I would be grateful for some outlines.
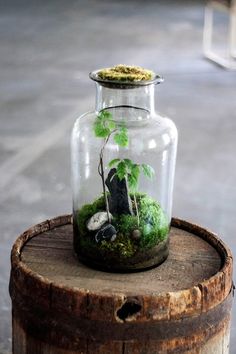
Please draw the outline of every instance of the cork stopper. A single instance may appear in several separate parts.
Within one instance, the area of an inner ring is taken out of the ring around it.
[[[132,66],[120,64],[110,68],[105,68],[91,72],[90,71],[89,77],[96,82],[105,87],[113,89],[129,89],[138,88],[142,86],[145,86],[153,84],[158,84],[163,82],[163,78],[152,71],[147,69],[145,69],[139,66]]]
[[[100,79],[104,80],[122,82],[132,82],[147,81],[151,80],[155,77],[155,73],[151,70],[145,69],[139,66],[131,66],[120,64],[110,68],[101,69],[97,74]]]

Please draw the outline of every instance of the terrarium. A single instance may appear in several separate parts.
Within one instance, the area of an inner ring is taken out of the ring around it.
[[[119,65],[112,68],[102,69],[90,73],[90,78],[96,83],[96,104],[95,111],[86,113],[77,119],[73,128],[71,144],[72,159],[73,217],[74,239],[74,249],[80,261],[98,269],[113,271],[134,271],[141,270],[155,266],[163,262],[168,257],[169,243],[169,232],[171,219],[172,199],[177,143],[177,132],[175,124],[169,119],[161,116],[155,112],[155,86],[164,80],[160,76],[149,70],[134,66]]]

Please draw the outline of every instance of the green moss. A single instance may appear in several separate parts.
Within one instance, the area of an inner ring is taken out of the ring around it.
[[[102,241],[100,247],[103,250],[109,251],[109,252],[112,257],[112,253],[113,253],[117,255],[118,253],[121,258],[125,258],[132,257],[136,251],[137,247],[132,241],[129,236],[130,235],[125,235],[121,233],[118,233],[117,238],[112,242],[106,241]]]
[[[168,220],[159,203],[145,194],[141,193],[137,193],[136,196],[139,213],[139,226],[138,223],[138,217],[135,215],[129,215],[125,214],[121,215],[113,215],[112,223],[117,231],[117,238],[113,241],[103,241],[100,243],[96,243],[94,239],[94,234],[90,234],[86,226],[88,219],[97,212],[106,210],[103,196],[95,200],[93,203],[84,205],[77,213],[77,217],[76,217],[79,234],[79,241],[80,247],[87,249],[88,251],[100,253],[102,257],[113,257],[125,258],[132,257],[136,252],[152,248],[162,241],[165,240],[168,234],[169,230]],[[132,239],[132,232],[137,229],[139,229],[141,233],[140,239],[136,240]],[[133,194],[130,194],[132,201],[133,199]]]
[[[139,243],[139,248],[151,248],[166,238],[169,232],[169,226],[168,221],[165,214],[162,209],[159,203],[154,200],[143,193],[137,193],[136,196],[138,206],[139,214],[140,221],[138,226],[138,217],[135,215],[130,215],[124,214],[114,218],[113,222],[117,230],[123,234],[130,237],[133,230],[138,229],[141,231],[141,237]],[[132,201],[134,198],[133,194],[130,194]]]
[[[138,207],[139,213],[139,217],[140,221],[138,227],[138,219],[136,215],[133,216],[129,215],[121,215],[117,221],[116,219],[118,230],[125,234],[131,234],[133,230],[138,229],[141,231],[141,236],[139,246],[141,249],[146,248],[151,248],[153,247],[166,238],[169,232],[169,226],[167,218],[159,203],[154,200],[143,193],[137,193],[136,196]],[[131,196],[132,201],[134,197],[131,193]]]
[[[123,214],[123,215],[120,216],[116,222],[118,230],[122,233],[126,235],[130,235],[132,232],[134,230],[138,228],[138,220],[137,216],[135,216]]]
[[[140,245],[143,248],[150,248],[154,246],[158,243],[162,241],[166,238],[169,231],[169,227],[167,219],[159,203],[153,199],[147,196],[138,199],[138,205],[140,216],[140,226],[142,231],[142,235]]]
[[[110,68],[103,69],[98,72],[98,76],[103,79],[107,80],[124,81],[142,81],[151,80],[156,75],[150,70],[145,69],[138,66],[130,66],[121,64]]]
[[[101,211],[105,210],[105,202],[103,194],[102,196],[98,198],[93,201],[93,205],[96,210],[97,211]]]

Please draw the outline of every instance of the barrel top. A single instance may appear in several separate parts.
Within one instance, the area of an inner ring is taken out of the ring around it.
[[[28,231],[29,240],[21,240],[21,249],[19,250],[21,262],[30,270],[43,277],[49,281],[63,286],[74,287],[98,293],[121,292],[127,294],[136,292],[142,295],[155,294],[166,292],[172,292],[190,288],[214,276],[221,268],[228,251],[218,238],[208,231],[197,226],[186,222],[174,219],[172,225],[170,236],[170,253],[168,258],[164,263],[157,267],[147,271],[129,274],[111,273],[104,272],[92,269],[80,263],[73,251],[73,231],[70,217],[62,220],[61,224],[57,225],[59,220],[45,228],[34,237],[30,236],[37,228],[37,226]]]
[[[90,316],[99,319],[104,311],[109,315],[112,321],[120,321],[117,310],[128,301],[141,304],[142,312],[138,316],[138,321],[163,320],[185,316],[196,315],[214,308],[227,298],[232,288],[232,256],[230,251],[216,235],[206,229],[183,220],[173,219],[170,235],[170,253],[168,259],[158,267],[143,272],[122,274],[104,272],[92,269],[80,263],[73,251],[73,231],[71,214],[43,222],[26,231],[18,238],[13,247],[11,257],[12,267],[11,271],[10,292],[13,301],[21,307],[23,303],[35,303],[32,294],[37,294],[37,306],[72,313],[77,313],[79,317]]]

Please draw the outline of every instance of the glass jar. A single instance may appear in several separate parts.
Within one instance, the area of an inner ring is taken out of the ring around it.
[[[95,111],[84,114],[76,120],[73,130],[71,143],[72,159],[73,216],[74,238],[74,249],[81,261],[88,265],[99,269],[111,271],[135,271],[153,267],[161,263],[167,258],[169,245],[168,237],[171,219],[172,199],[177,143],[177,130],[175,125],[170,119],[162,117],[155,112],[154,97],[155,86],[163,80],[156,74],[151,80],[126,82],[103,79],[99,76],[99,71],[90,72],[90,78],[96,82],[96,104]]]

